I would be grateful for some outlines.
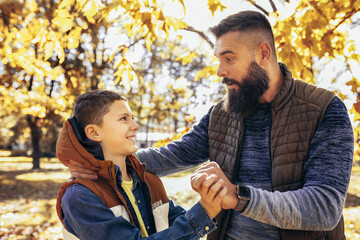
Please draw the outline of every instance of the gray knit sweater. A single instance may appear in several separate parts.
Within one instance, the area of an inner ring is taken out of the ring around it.
[[[280,239],[278,228],[305,230],[329,230],[335,227],[341,215],[343,207],[351,173],[353,150],[353,132],[345,105],[339,98],[335,97],[328,107],[322,122],[311,141],[307,162],[304,167],[304,180],[305,184],[303,188],[295,191],[281,192],[271,192],[271,172],[269,146],[269,132],[270,126],[269,105],[261,104],[246,120],[244,141],[240,159],[236,183],[250,186],[252,198],[247,207],[242,214],[234,211],[227,232],[227,239]],[[179,140],[158,149],[143,149],[138,151],[137,155],[141,161],[145,161],[147,165],[147,170],[161,176],[180,171],[197,165],[207,160],[209,156],[208,129],[210,110],[193,129]]]

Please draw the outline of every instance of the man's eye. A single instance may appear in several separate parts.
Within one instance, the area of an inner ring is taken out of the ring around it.
[[[126,119],[126,117],[122,117],[121,119],[120,117],[120,121],[125,121]]]
[[[229,62],[231,62],[233,59],[234,58],[228,57],[225,59]]]

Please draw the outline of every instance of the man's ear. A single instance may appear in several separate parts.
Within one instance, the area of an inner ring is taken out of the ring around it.
[[[88,138],[91,140],[98,142],[102,141],[101,140],[100,128],[96,125],[92,124],[90,124],[86,126],[84,130],[87,137]]]
[[[257,55],[260,65],[260,66],[264,66],[270,59],[272,52],[270,44],[266,42],[261,42],[257,48]]]

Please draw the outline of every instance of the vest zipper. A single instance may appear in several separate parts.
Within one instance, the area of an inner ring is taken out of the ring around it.
[[[244,115],[242,115],[240,124],[241,128],[240,132],[239,133],[239,141],[237,150],[236,155],[236,162],[234,170],[231,177],[232,177],[231,182],[234,184],[236,184],[236,174],[238,170],[239,162],[239,157],[241,152],[244,136],[244,128],[245,122],[244,124],[245,119]],[[228,223],[230,219],[230,211],[232,210],[226,210],[225,215],[223,218],[222,225],[222,230],[220,234],[220,238],[218,239],[223,239],[225,238],[225,234],[227,230]],[[241,140],[240,138],[241,136]]]
[[[151,211],[148,213],[152,215],[150,216],[152,217],[148,218],[152,220],[152,226],[150,227],[156,226],[155,220],[154,218],[152,206],[152,197],[150,191],[150,190],[146,181],[145,176],[145,172],[144,175],[144,182],[146,190],[146,193],[150,199],[150,204],[149,202],[150,208],[147,208]],[[155,228],[155,232],[157,232],[156,229],[156,227]],[[146,202],[145,198],[144,201]],[[149,230],[151,230],[150,228]],[[147,230],[148,232],[148,229]]]
[[[112,186],[116,193],[116,195],[120,195],[119,194],[124,198],[119,191],[116,184],[116,178],[112,176],[111,166],[108,166],[108,172],[111,180]],[[123,203],[126,210],[129,215],[130,220],[133,225],[136,226],[134,219],[133,218],[135,217],[133,217],[129,208],[127,205],[125,198],[124,200],[125,202]],[[122,199],[118,196],[118,197],[120,200]]]
[[[237,151],[235,157],[236,155],[236,162],[234,170],[231,175],[232,178],[231,181],[234,185],[236,181],[236,174],[238,170],[239,162],[239,157],[241,152],[244,136],[244,117],[242,117],[240,125],[241,125],[241,129],[239,133],[239,142],[237,147]],[[241,140],[240,138],[241,136]]]
[[[270,124],[269,129],[269,157],[271,172],[270,178],[271,182],[271,188],[274,193],[273,180],[273,174],[272,176],[273,170],[272,153],[271,141],[272,137],[271,139],[272,120],[273,118],[272,114],[273,116],[273,111],[271,107],[271,104],[270,107],[270,112],[269,116],[270,120],[269,119]]]

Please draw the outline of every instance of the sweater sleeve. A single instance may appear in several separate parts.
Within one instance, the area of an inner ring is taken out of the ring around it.
[[[178,140],[170,143],[163,147],[157,148],[151,148],[141,149],[135,154],[140,161],[146,163],[146,170],[159,176],[165,176],[177,172],[192,168],[208,160],[209,156],[209,149],[208,130],[210,113],[212,109],[212,107],[207,114],[203,117],[197,125],[194,125],[192,129]]]
[[[353,157],[353,149],[354,143],[352,126],[345,105],[340,99],[336,97],[332,101],[328,107],[322,121],[310,143],[308,158],[303,170],[304,182],[303,188],[297,190],[284,192],[270,192],[250,187],[251,191],[251,199],[248,205],[245,209],[242,214],[255,220],[285,229],[308,230],[331,230],[336,226],[341,216],[350,179]]]

